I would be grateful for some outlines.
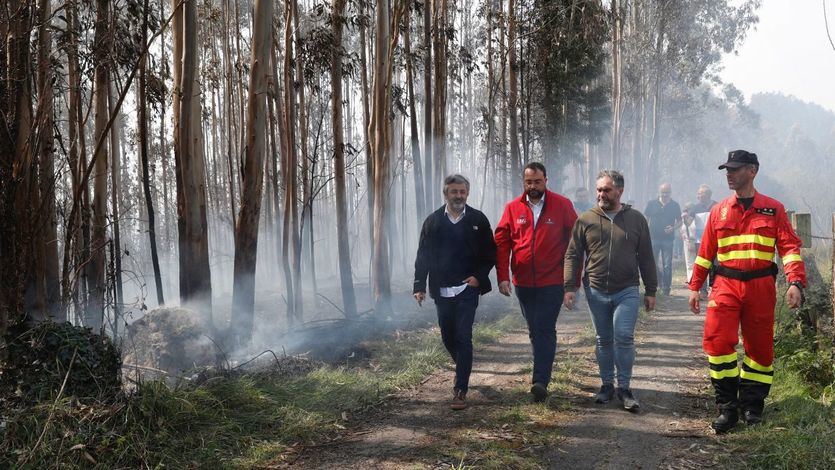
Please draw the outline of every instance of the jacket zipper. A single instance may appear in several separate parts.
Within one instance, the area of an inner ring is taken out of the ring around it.
[[[610,237],[609,250],[607,262],[606,290],[607,294],[609,291],[609,283],[611,267],[612,251],[613,246],[614,230],[614,218],[609,219],[608,214],[606,218],[610,220]],[[614,217],[618,216],[616,213]]]
[[[535,253],[536,233],[537,221],[533,212],[533,209],[526,200],[526,206],[530,212],[532,224],[533,224],[532,237],[531,253],[532,263],[532,269],[533,287],[537,287],[536,278],[536,260]],[[543,206],[542,210],[544,210],[544,201]],[[540,218],[542,214],[540,211]]]

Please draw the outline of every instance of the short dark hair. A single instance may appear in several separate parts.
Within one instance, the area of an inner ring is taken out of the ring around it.
[[[464,184],[469,193],[470,187],[470,183],[467,178],[462,175],[458,174],[453,174],[446,177],[444,181],[443,194],[446,194],[448,185],[453,184]]]
[[[612,179],[614,187],[623,188],[624,186],[624,179],[623,175],[620,171],[616,170],[604,169],[599,172],[597,179],[600,179],[604,177],[608,177]]]
[[[535,171],[539,171],[543,173],[543,176],[547,177],[547,172],[545,167],[542,163],[534,161],[535,162],[530,162],[525,166],[523,170],[523,175],[525,171],[529,169]]]

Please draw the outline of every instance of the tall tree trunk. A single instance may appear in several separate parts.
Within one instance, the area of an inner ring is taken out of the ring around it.
[[[147,90],[147,59],[143,57],[140,63],[138,91],[139,97],[138,109],[139,145],[141,165],[141,180],[148,218],[148,232],[157,303],[160,307],[165,304],[156,239],[156,232],[155,213],[150,185],[148,150],[148,141]],[[142,33],[142,44],[147,43],[148,13],[148,0],[144,0],[144,7]],[[166,174],[163,170],[163,180]],[[166,158],[163,153],[162,158]]]
[[[515,8],[516,0],[508,0],[508,84],[509,88],[508,93],[508,110],[510,130],[509,140],[510,144],[510,152],[509,152],[511,176],[510,191],[513,196],[522,190],[516,181],[521,181],[520,160],[520,152],[518,138],[518,119],[517,115],[518,91],[517,78],[516,33],[517,28],[516,23],[516,15]]]
[[[297,162],[295,126],[296,122],[294,82],[292,72],[293,45],[292,41],[293,21],[293,5],[292,0],[287,0],[285,15],[285,55],[284,60],[285,123],[286,129],[284,147],[287,151],[284,162],[285,202],[285,208],[282,244],[282,251],[285,261],[285,272],[287,292],[288,322],[292,325],[302,320],[301,291],[300,280],[294,268],[296,266],[295,259],[301,255],[298,249],[300,244],[298,228]]]
[[[180,81],[180,105],[177,132],[179,165],[177,170],[182,183],[182,198],[178,202],[178,215],[184,226],[185,241],[181,243],[180,262],[181,280],[180,291],[181,301],[184,305],[188,305],[204,317],[209,325],[213,325],[212,319],[211,277],[208,253],[208,237],[206,219],[206,203],[205,170],[202,158],[199,91],[196,80],[199,67],[197,43],[197,8],[195,2],[185,2],[182,7],[182,54],[179,58],[175,56],[175,60],[181,60],[182,66]]]
[[[331,21],[333,38],[331,64],[332,120],[336,203],[338,255],[341,287],[344,313],[347,318],[353,318],[357,316],[357,310],[352,271],[347,210],[345,172],[342,96],[342,64],[343,50],[342,46],[344,15],[346,0],[334,0],[333,7],[333,17]]]
[[[72,194],[81,194],[84,207],[66,222],[67,242],[64,247],[61,280],[62,299],[64,310],[68,311],[71,303],[76,314],[79,315],[84,302],[79,297],[79,292],[86,292],[86,285],[78,286],[79,280],[82,284],[85,276],[78,279],[76,270],[86,258],[82,256],[89,243],[87,222],[88,208],[87,187],[81,188],[82,176],[86,163],[85,135],[81,107],[81,79],[78,59],[77,30],[77,6],[74,1],[68,4],[66,11],[68,35],[67,47],[68,79],[69,83],[68,128],[69,145],[68,156],[72,186]]]
[[[109,114],[116,117],[111,128],[110,134],[112,163],[111,168],[111,195],[112,231],[113,237],[110,244],[111,245],[114,289],[112,334],[115,338],[118,334],[119,321],[122,315],[123,296],[122,279],[120,220],[121,169],[121,159],[119,130],[121,126],[119,122],[120,118],[113,95],[113,86],[110,82],[108,89]]]
[[[433,153],[435,176],[435,181],[439,184],[447,174],[446,149],[446,109],[447,65],[446,52],[448,39],[447,34],[447,0],[432,0],[435,23],[433,43],[434,51],[434,76],[435,87],[433,99]]]
[[[393,14],[387,4],[378,4],[376,12],[374,79],[370,128],[373,130],[372,151],[374,158],[374,185],[375,199],[373,217],[374,242],[373,247],[373,277],[375,312],[379,315],[388,315],[391,311],[391,273],[389,249],[388,219],[390,215],[389,200],[389,191],[391,183],[390,167],[391,143],[391,128],[389,119],[391,104],[392,60],[398,37],[397,27],[404,5],[396,1]]]
[[[58,257],[57,226],[55,203],[54,138],[53,126],[54,120],[54,105],[51,62],[52,56],[52,40],[50,31],[51,5],[50,0],[39,0],[38,67],[39,123],[39,188],[43,218],[39,258],[43,259],[43,280],[45,309],[42,313],[43,317],[56,321],[64,319],[61,313]]]
[[[620,135],[622,96],[621,86],[622,78],[621,50],[622,34],[621,0],[611,0],[611,13],[613,17],[612,46],[612,116],[611,139],[611,159],[613,168],[618,168],[620,164]]]
[[[658,8],[658,12],[659,18],[657,24],[655,51],[655,73],[652,106],[650,147],[646,167],[646,175],[645,186],[650,187],[657,186],[659,170],[661,119],[663,98],[661,93],[663,76],[663,50],[664,38],[666,27],[666,9],[662,3]]]
[[[32,152],[25,149],[31,126],[31,101],[29,83],[31,76],[29,53],[33,14],[31,2],[20,0],[10,0],[0,12],[0,33],[3,39],[0,43],[0,56],[3,63],[3,69],[0,75],[0,109],[4,110],[0,116],[0,257],[3,261],[0,265],[0,362],[8,355],[3,339],[9,323],[22,320],[24,311],[25,282],[28,278],[27,270],[31,244],[26,243],[26,230],[23,226],[27,220],[25,207],[28,197],[26,191]]]
[[[294,258],[294,275],[298,277],[301,285],[302,259],[306,262],[305,271],[310,275],[309,286],[313,287],[315,296],[315,271],[313,251],[312,222],[312,175],[315,168],[315,161],[312,165],[308,144],[309,137],[308,132],[310,125],[307,106],[306,93],[305,63],[303,54],[297,53],[295,69],[298,97],[298,121],[299,139],[298,144],[301,151],[302,210],[301,219],[302,240],[306,235],[307,243],[300,240],[298,247],[298,253],[303,253],[307,247],[307,256],[298,256]],[[303,44],[302,29],[299,12],[298,0],[292,0],[295,26],[295,38],[297,44]],[[303,295],[303,291],[299,290],[297,299],[300,308]]]
[[[436,194],[439,182],[436,181],[433,166],[433,155],[432,108],[433,104],[432,85],[432,11],[431,0],[423,1],[423,48],[424,58],[423,77],[424,91],[423,114],[425,178],[424,186],[427,212],[434,210],[436,203]]]
[[[84,325],[90,327],[95,331],[103,329],[104,299],[106,287],[105,270],[105,258],[107,238],[106,234],[107,222],[106,218],[108,165],[107,145],[98,145],[98,153],[94,155],[95,161],[93,180],[94,193],[92,207],[91,259],[87,266],[89,299],[84,319]],[[109,14],[110,2],[106,0],[97,0],[94,59],[95,69],[94,91],[95,99],[94,126],[94,134],[97,142],[104,139],[105,128],[109,118],[108,98],[109,94],[109,76],[108,72],[109,50]]]
[[[266,101],[268,93],[270,70],[269,56],[272,33],[272,0],[256,0],[253,18],[253,31],[249,89],[248,93],[247,132],[241,201],[241,209],[236,228],[232,312],[233,330],[237,339],[237,346],[244,346],[251,341],[254,317],[255,284],[260,208],[262,196],[264,167],[266,148]]]
[[[415,198],[417,214],[420,219],[427,216],[422,167],[420,151],[419,135],[415,102],[414,87],[413,59],[412,55],[410,33],[411,28],[410,13],[409,9],[406,14],[406,19],[403,33],[406,58],[407,79],[410,126],[411,150],[415,191]]]
[[[367,32],[367,26],[364,21],[360,26],[360,39],[361,87],[361,91],[363,118],[363,131],[364,143],[363,147],[365,151],[366,163],[366,196],[369,222],[373,221],[374,203],[374,158],[372,155],[372,151],[370,122],[371,118],[369,97],[371,93],[368,81],[368,55]],[[368,223],[369,231],[369,243],[370,251],[373,251],[374,235],[373,223]],[[360,6],[361,14],[365,15],[367,11],[366,0],[360,0]],[[372,276],[373,264],[373,255],[369,264],[369,276]]]

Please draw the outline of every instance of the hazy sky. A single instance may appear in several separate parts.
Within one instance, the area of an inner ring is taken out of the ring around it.
[[[764,0],[759,13],[760,20],[755,30],[751,30],[736,55],[727,55],[724,60],[725,69],[721,74],[724,81],[732,83],[749,98],[754,93],[775,91],[795,96],[805,101],[814,102],[835,112],[835,53],[827,37],[823,16],[822,0]],[[835,0],[825,0],[830,32],[835,40]]]

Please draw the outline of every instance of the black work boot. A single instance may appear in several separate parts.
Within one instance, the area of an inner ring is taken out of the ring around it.
[[[762,423],[762,413],[758,411],[750,409],[746,409],[743,414],[744,414],[745,423],[749,426],[753,426]]]
[[[711,423],[711,427],[715,430],[717,434],[722,434],[732,429],[738,421],[739,417],[737,409],[735,408],[722,408],[719,416]]]
[[[533,396],[533,402],[541,402],[545,401],[548,395],[547,387],[544,383],[536,382],[531,386],[530,392]]]

